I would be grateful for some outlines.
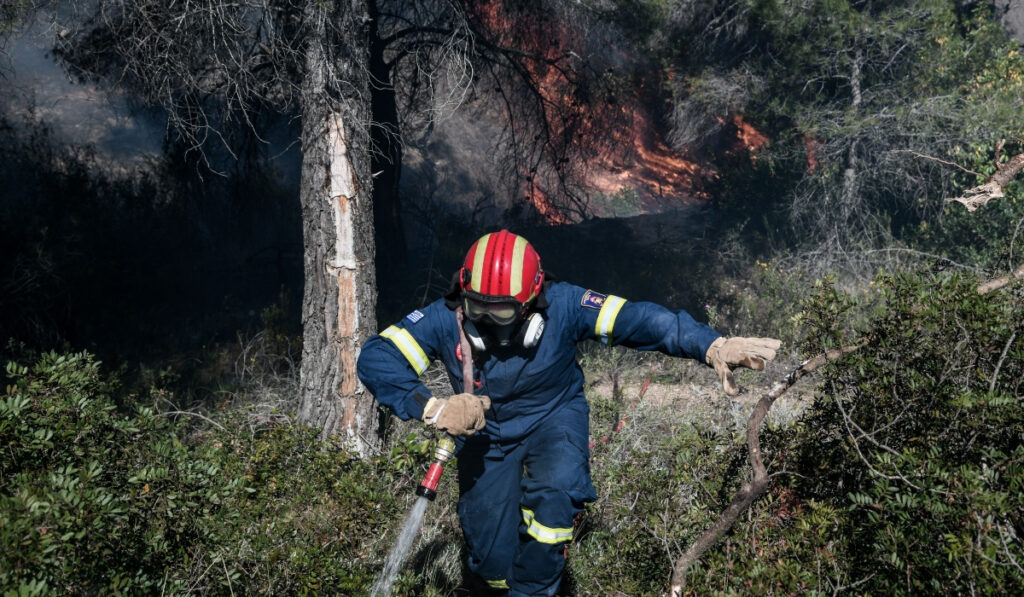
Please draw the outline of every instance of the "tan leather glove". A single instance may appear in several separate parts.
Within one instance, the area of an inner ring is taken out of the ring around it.
[[[489,397],[462,393],[446,398],[431,397],[424,408],[423,420],[426,424],[455,436],[469,436],[485,427],[485,411],[489,410],[491,403]]]
[[[764,369],[766,361],[774,359],[777,350],[781,344],[779,340],[771,338],[720,337],[714,341],[709,348],[704,360],[713,367],[721,379],[726,395],[734,396],[738,394],[739,390],[735,383],[732,372],[737,367],[744,367],[759,371]]]

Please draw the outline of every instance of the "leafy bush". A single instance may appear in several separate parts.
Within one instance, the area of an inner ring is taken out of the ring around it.
[[[101,376],[99,365],[88,353],[64,355],[46,353],[30,366],[11,362],[6,369],[9,384],[0,403],[0,485],[0,551],[5,555],[0,571],[0,585],[8,587],[34,587],[41,592],[106,593],[152,592],[175,588],[168,582],[167,571],[192,551],[215,540],[214,529],[205,523],[242,489],[241,481],[224,477],[217,463],[197,457],[178,438],[176,426],[144,406],[129,415],[117,413],[111,396],[117,385]]]
[[[365,594],[386,557],[432,451],[431,442],[420,433],[404,433],[386,453],[371,461],[362,461],[332,441],[322,442],[316,430],[288,423],[285,415],[268,416],[260,403],[224,411],[202,428],[190,428],[149,407],[133,405],[129,413],[118,411],[117,402],[131,399],[114,380],[104,377],[99,363],[88,353],[67,354],[47,353],[25,364],[10,362],[6,369],[7,384],[0,409],[0,585],[22,594],[72,593],[77,594],[204,593],[279,594],[300,593]],[[443,561],[429,561],[444,546],[461,545],[455,533],[453,475],[448,475],[439,504],[431,507],[439,516],[428,533],[433,542],[420,547],[411,557],[420,559],[413,573],[404,574],[397,586],[412,594],[431,593],[430,585],[452,588],[460,582],[449,553]]]
[[[866,321],[863,304],[822,282],[805,304],[806,350],[815,354],[864,334],[871,340],[862,349],[819,371],[822,381],[814,402],[793,426],[770,426],[762,432],[762,446],[773,481],[769,489],[689,574],[687,586],[696,594],[830,594],[841,591],[869,594],[1008,594],[1024,583],[1024,434],[1024,412],[1020,407],[1024,370],[1024,283],[991,295],[977,295],[976,280],[964,276],[909,274],[875,281],[873,303],[885,303]],[[588,509],[570,553],[571,571],[581,594],[655,595],[665,591],[673,562],[726,507],[748,470],[742,436],[655,408],[636,415],[615,441],[595,446],[593,473],[602,500]],[[616,409],[595,408],[597,418]]]
[[[848,577],[861,582],[857,589],[870,593],[947,592],[997,594],[1011,592],[1024,581],[1022,537],[1024,529],[1024,412],[1020,407],[1024,356],[1021,284],[1008,291],[982,296],[976,292],[977,281],[968,277],[904,275],[884,281],[886,304],[867,333],[871,341],[839,365],[823,372],[822,396],[799,429],[798,455],[807,480],[795,485],[801,495],[833,504],[845,513],[838,521],[847,556],[841,566]]]

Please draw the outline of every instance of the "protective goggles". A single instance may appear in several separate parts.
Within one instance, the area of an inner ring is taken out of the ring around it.
[[[495,325],[508,325],[516,322],[519,317],[522,306],[517,302],[505,297],[496,297],[470,296],[466,295],[464,299],[464,312],[471,321],[478,322],[488,318]]]

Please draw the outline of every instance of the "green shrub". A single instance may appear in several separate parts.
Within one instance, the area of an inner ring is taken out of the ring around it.
[[[117,386],[101,376],[99,365],[88,353],[62,355],[47,352],[31,365],[7,364],[8,385],[0,403],[0,486],[0,551],[5,557],[0,570],[0,585],[7,587],[37,587],[44,592],[99,593],[138,593],[168,589],[166,571],[174,562],[188,557],[189,550],[213,541],[213,530],[204,522],[242,488],[238,481],[225,479],[216,463],[196,458],[178,438],[176,426],[143,406],[128,416],[117,412],[111,395]]]
[[[799,484],[800,494],[842,508],[841,529],[848,555],[841,565],[849,578],[862,580],[859,590],[878,594],[935,592],[1005,594],[1024,582],[1022,535],[1024,528],[1024,414],[1020,402],[1024,364],[1022,286],[983,296],[976,293],[977,280],[961,276],[904,275],[884,281],[887,308],[880,312],[867,333],[871,341],[840,364],[823,371],[822,395],[801,426],[799,456],[806,481]]]
[[[1024,584],[1024,411],[1020,403],[1024,381],[1024,283],[984,297],[977,294],[975,279],[955,275],[909,274],[874,282],[874,317],[865,320],[865,304],[841,293],[827,282],[817,285],[801,316],[808,328],[803,346],[809,354],[848,343],[863,333],[871,340],[858,351],[817,371],[821,383],[814,402],[794,425],[765,427],[761,447],[773,478],[771,486],[689,573],[687,585],[692,594],[727,595],[796,594],[1010,594]],[[714,521],[749,474],[743,437],[737,432],[685,420],[681,413],[653,409],[632,415],[631,423],[611,443],[595,445],[593,470],[601,500],[588,509],[570,552],[570,566],[579,594],[657,595],[666,589],[673,561]],[[607,406],[594,410],[597,418],[616,410]]]
[[[288,423],[286,415],[267,416],[259,403],[223,411],[210,427],[205,416],[190,418],[205,424],[192,429],[149,407],[137,406],[130,412],[119,412],[115,402],[129,398],[88,353],[61,355],[49,352],[27,364],[12,362],[6,367],[7,385],[0,403],[0,585],[21,594],[122,594],[179,593],[365,595],[386,558],[432,452],[432,441],[411,427],[377,459],[361,460],[331,439],[322,441],[317,430]],[[433,540],[417,547],[411,557],[415,562],[396,584],[409,595],[451,590],[461,581],[452,569],[461,543],[456,531],[454,474],[448,474],[423,534]]]

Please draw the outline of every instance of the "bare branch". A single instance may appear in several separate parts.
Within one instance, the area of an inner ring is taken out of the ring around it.
[[[722,513],[717,521],[698,538],[674,564],[670,592],[671,597],[681,597],[687,570],[733,526],[739,515],[751,505],[755,499],[763,493],[768,486],[769,477],[762,458],[759,435],[761,424],[775,401],[805,375],[828,362],[834,361],[862,347],[867,343],[867,339],[863,339],[857,343],[832,350],[806,361],[787,375],[784,379],[776,383],[771,390],[763,395],[755,407],[748,421],[747,430],[747,438],[749,457],[753,471],[753,479],[742,485],[727,508]]]
[[[936,162],[955,167],[967,173],[980,177],[982,175],[975,171],[966,168],[955,162],[945,160],[931,156],[919,153],[919,152],[911,150],[896,150],[896,152],[908,153],[916,157]]]
[[[1016,336],[1016,331],[1011,334],[1011,335],[1002,352],[1000,358],[992,375],[989,388],[989,392],[994,392],[999,373],[1000,370],[1004,362],[1010,347]]]

